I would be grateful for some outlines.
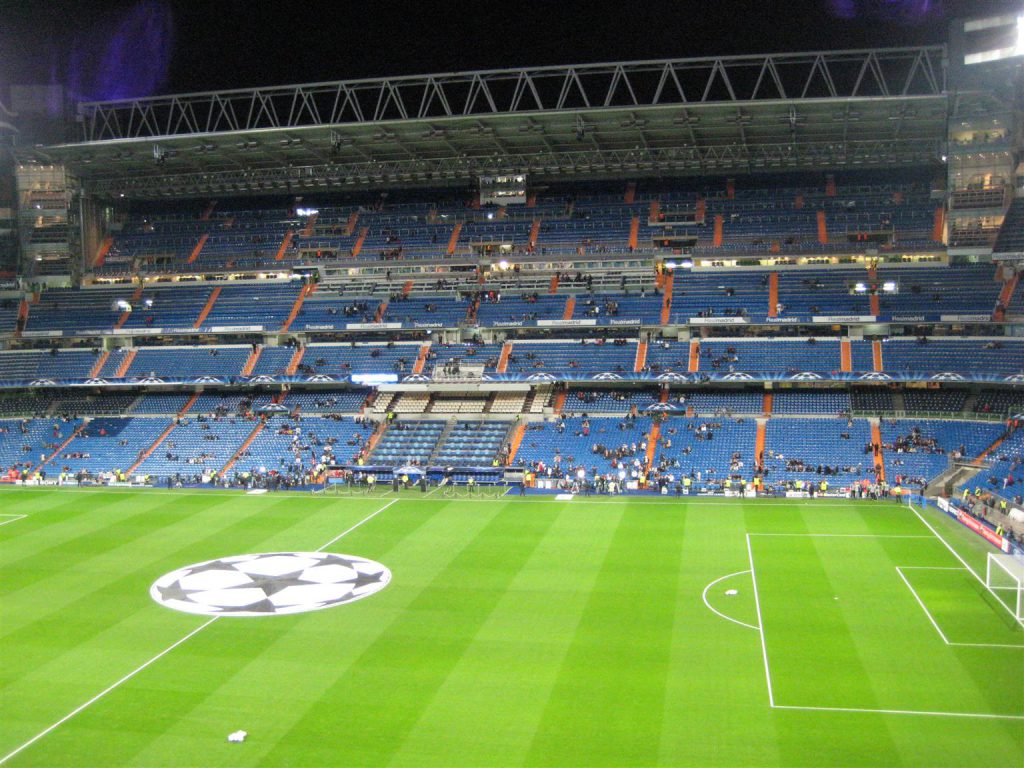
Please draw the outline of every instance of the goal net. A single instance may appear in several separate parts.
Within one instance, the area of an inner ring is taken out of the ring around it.
[[[1024,623],[1024,561],[1012,555],[989,553],[987,559],[985,585],[992,593],[999,600],[1011,611],[1018,621]]]

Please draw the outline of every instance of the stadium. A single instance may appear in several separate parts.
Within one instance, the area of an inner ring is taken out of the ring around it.
[[[1022,766],[1024,762],[1024,188],[1024,11],[954,19],[928,44],[498,67],[87,100],[52,84],[0,91],[0,766],[365,765]]]

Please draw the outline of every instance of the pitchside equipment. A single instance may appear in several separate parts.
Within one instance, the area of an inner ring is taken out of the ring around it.
[[[987,558],[985,582],[986,587],[1010,610],[1018,621],[1024,624],[1024,561],[1017,556],[1000,553],[989,553]]]

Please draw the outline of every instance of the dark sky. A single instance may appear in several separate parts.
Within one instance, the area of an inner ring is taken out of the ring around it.
[[[947,25],[953,17],[1022,8],[1024,1],[975,0],[737,0],[597,2],[404,2],[337,0],[332,3],[225,0],[186,2],[182,0],[0,0],[0,95],[10,83],[59,83],[85,98],[107,98],[400,74],[628,59],[862,47],[880,47],[945,41]]]

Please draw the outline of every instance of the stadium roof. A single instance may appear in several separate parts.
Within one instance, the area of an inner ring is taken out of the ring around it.
[[[78,104],[81,141],[43,148],[40,153],[64,164],[98,195],[147,197],[463,183],[490,172],[525,172],[543,178],[673,175],[921,164],[942,155],[949,106],[944,45],[902,48],[621,62],[342,81]]]

